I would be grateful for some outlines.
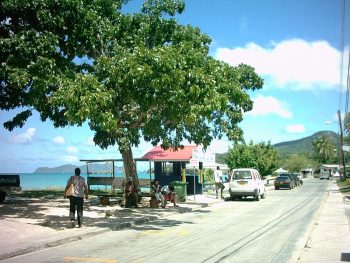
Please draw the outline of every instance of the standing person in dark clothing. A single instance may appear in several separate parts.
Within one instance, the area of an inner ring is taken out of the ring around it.
[[[67,185],[64,192],[64,196],[67,197],[67,191],[72,183],[73,187],[73,191],[68,197],[70,201],[70,211],[69,215],[71,222],[72,227],[75,227],[75,213],[77,210],[77,214],[78,228],[82,228],[83,216],[84,192],[85,194],[85,198],[88,199],[88,187],[84,177],[80,177],[81,171],[79,168],[75,168],[75,175],[70,177],[68,181],[67,180]]]

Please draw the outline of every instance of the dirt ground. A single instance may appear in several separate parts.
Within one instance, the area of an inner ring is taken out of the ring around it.
[[[4,219],[14,221],[30,224],[44,226],[52,228],[56,230],[62,230],[70,227],[68,215],[69,215],[69,200],[55,194],[39,196],[31,196],[27,194],[25,195],[16,194],[7,196],[5,202],[0,205],[0,219]],[[110,199],[110,205],[101,205],[98,196],[90,196],[88,200],[84,201],[84,224],[91,226],[105,227],[109,225],[111,220],[120,219],[126,219],[130,217],[136,218],[145,214],[152,213],[152,209],[149,209],[149,201],[144,198],[142,204],[137,208],[124,208],[120,206],[120,201],[116,199]]]

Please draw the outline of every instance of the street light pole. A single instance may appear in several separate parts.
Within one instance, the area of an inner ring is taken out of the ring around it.
[[[340,110],[338,110],[338,114],[339,128],[339,132],[340,138],[339,136],[340,142],[340,155],[343,168],[343,173],[344,179],[346,176],[346,167],[344,154],[343,147],[343,134],[342,123]],[[340,173],[340,180],[342,180],[342,176]]]

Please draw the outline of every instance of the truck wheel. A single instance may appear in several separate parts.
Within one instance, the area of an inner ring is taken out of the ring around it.
[[[6,197],[6,192],[0,191],[0,203],[3,203]]]

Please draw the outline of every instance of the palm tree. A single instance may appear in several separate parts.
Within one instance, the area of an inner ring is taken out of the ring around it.
[[[332,157],[333,151],[334,146],[330,143],[329,139],[324,135],[322,136],[317,138],[313,143],[315,154],[317,159],[323,163],[325,163],[330,159],[328,158]]]

